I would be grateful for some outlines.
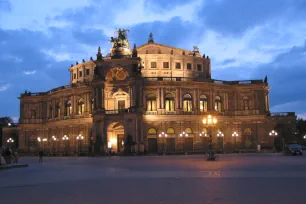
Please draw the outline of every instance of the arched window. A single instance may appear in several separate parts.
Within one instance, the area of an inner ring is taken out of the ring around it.
[[[51,104],[49,107],[49,119],[53,118],[53,109]]]
[[[223,110],[221,109],[222,105],[221,98],[218,96],[216,96],[215,99],[215,109],[217,112],[221,112]]]
[[[156,129],[154,128],[149,128],[148,131],[148,135],[156,135],[157,133]]]
[[[81,115],[83,114],[85,110],[84,100],[82,97],[78,102],[78,114]]]
[[[201,95],[200,98],[200,111],[203,112],[207,112],[207,110],[208,104],[206,95]]]
[[[167,112],[175,111],[175,98],[173,94],[169,93],[165,95],[165,108]]]
[[[208,133],[207,129],[205,128],[203,128],[202,131],[202,133]]]
[[[65,116],[71,116],[72,112],[72,105],[70,100],[68,100],[65,105]]]
[[[243,97],[243,109],[245,110],[249,110],[249,101],[248,97]]]
[[[185,129],[185,133],[192,134],[192,129],[188,127],[188,128]]]
[[[36,119],[36,111],[37,110],[33,109],[31,111],[31,117],[32,119]]]
[[[56,110],[55,116],[56,118],[60,118],[61,112],[61,104],[59,101],[56,105],[56,109],[55,112]]]
[[[244,128],[244,136],[251,136],[252,133],[250,128],[246,128],[245,130]]]
[[[170,127],[170,128],[167,129],[166,133],[169,134],[175,134],[175,130],[174,129]]]
[[[192,98],[190,94],[185,94],[183,97],[183,111],[187,111],[188,112],[192,111]]]
[[[155,111],[157,110],[156,103],[156,96],[153,94],[149,94],[147,97],[147,111]]]

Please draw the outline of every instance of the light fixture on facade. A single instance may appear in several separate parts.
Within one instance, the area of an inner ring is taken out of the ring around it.
[[[41,142],[41,138],[39,136],[37,139],[38,142]]]
[[[239,135],[235,130],[232,135],[232,137],[238,137]]]
[[[7,141],[7,143],[13,143],[15,141],[11,138],[10,137]]]
[[[159,137],[168,137],[168,135],[163,132],[160,134],[159,133]]]
[[[80,133],[76,138],[78,140],[83,140],[84,139],[84,135],[83,137]]]
[[[224,135],[220,130],[217,134],[217,137],[224,137]]]
[[[66,135],[65,134],[62,138],[62,140],[69,140],[69,137]]]

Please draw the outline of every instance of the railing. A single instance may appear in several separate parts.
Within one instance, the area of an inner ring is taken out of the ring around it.
[[[136,110],[133,106],[133,108],[124,109],[116,110],[105,110],[104,113],[108,115],[116,115],[122,113],[135,113],[136,111]]]
[[[81,86],[89,86],[92,84],[89,82],[79,82],[81,83],[76,83],[68,85],[58,87],[48,91],[44,92],[36,92],[34,93],[25,91],[25,93],[21,93],[20,95],[20,99],[21,98],[25,96],[41,96],[50,94],[59,90],[67,89]]]
[[[212,83],[218,84],[237,85],[256,84],[262,84],[263,82],[263,80],[246,80],[230,81],[218,80],[214,79],[210,79],[198,77],[145,77],[143,78],[147,81],[194,81]]]
[[[291,116],[295,116],[295,112],[274,112],[270,113],[270,116],[275,117],[280,117]]]

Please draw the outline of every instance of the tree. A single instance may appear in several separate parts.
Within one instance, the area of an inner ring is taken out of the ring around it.
[[[14,122],[12,118],[10,117],[1,117],[0,120],[0,127],[7,127],[10,122],[12,124]]]

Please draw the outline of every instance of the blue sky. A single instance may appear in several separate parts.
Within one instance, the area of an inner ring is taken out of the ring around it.
[[[110,50],[109,37],[113,35],[116,28],[125,28],[130,30],[129,37],[130,42],[139,45],[147,42],[149,32],[153,32],[155,42],[192,50],[192,45],[198,45],[202,53],[209,55],[212,61],[212,78],[227,80],[263,79],[267,73],[271,88],[270,99],[272,111],[278,112],[295,111],[299,117],[306,117],[306,88],[305,84],[306,70],[306,18],[306,0],[258,0],[254,1],[238,0],[193,0],[189,1],[181,0],[138,0],[136,4],[134,0],[117,0],[113,1],[91,0],[0,0],[0,116],[6,116],[19,117],[19,102],[17,98],[21,92],[28,90],[32,92],[44,91],[69,83],[69,76],[68,69],[71,63],[84,59],[88,60],[90,56],[95,56],[99,45],[105,55]]]

